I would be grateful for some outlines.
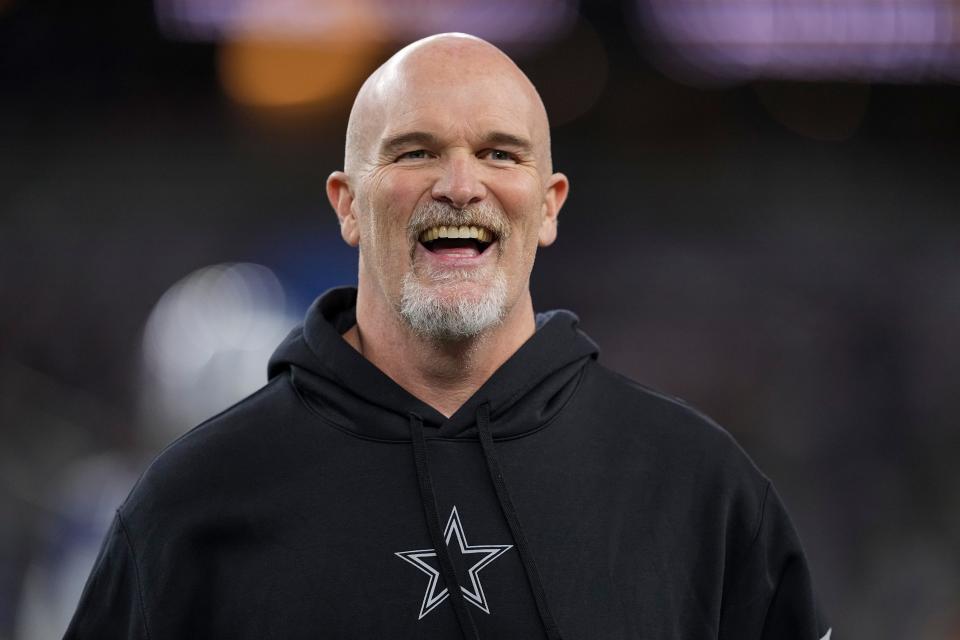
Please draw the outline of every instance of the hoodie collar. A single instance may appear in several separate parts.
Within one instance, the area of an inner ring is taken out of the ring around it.
[[[411,413],[421,417],[428,436],[449,438],[476,437],[476,414],[481,405],[490,404],[490,430],[496,438],[512,437],[539,428],[557,414],[574,391],[582,368],[599,354],[596,344],[577,328],[578,318],[571,311],[557,310],[537,315],[537,330],[449,419],[405,390],[349,345],[342,336],[356,321],[356,288],[342,287],[327,291],[311,305],[301,326],[294,329],[272,355],[267,374],[272,378],[289,370],[293,382],[313,409],[332,422],[359,435],[376,439],[410,441],[408,420]]]

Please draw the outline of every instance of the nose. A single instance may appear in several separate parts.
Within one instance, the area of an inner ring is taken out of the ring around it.
[[[443,164],[443,173],[433,185],[432,195],[435,200],[445,202],[457,208],[463,208],[471,204],[481,201],[486,195],[486,187],[480,178],[478,160],[470,154],[459,154],[449,156]]]

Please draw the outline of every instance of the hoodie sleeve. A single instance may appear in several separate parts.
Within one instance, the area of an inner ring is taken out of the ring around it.
[[[110,640],[114,639],[145,640],[149,637],[146,629],[136,563],[119,510],[110,528],[82,593],[78,607],[64,636],[64,640]]]
[[[807,562],[798,536],[782,503],[774,488],[768,482],[757,531],[748,551],[729,568],[730,581],[725,590],[722,607],[719,640],[831,640],[832,632],[818,607]]]

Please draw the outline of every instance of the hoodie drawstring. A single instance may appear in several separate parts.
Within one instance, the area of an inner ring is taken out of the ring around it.
[[[431,540],[464,638],[468,640],[481,638],[463,597],[454,597],[461,591],[453,561],[443,535],[437,500],[430,473],[427,447],[422,420],[416,413],[409,413],[409,422],[421,498]],[[549,609],[540,574],[504,479],[500,466],[489,424],[489,405],[485,402],[477,410],[477,425],[483,453],[498,500],[515,542],[548,640],[562,640],[559,630]]]
[[[539,570],[520,522],[516,509],[510,496],[501,470],[489,424],[489,404],[484,403],[477,410],[477,423],[480,440],[490,476],[494,486],[499,502],[512,534],[529,582],[545,632],[549,640],[562,640],[559,630],[549,609]]]
[[[461,589],[449,550],[445,540],[439,514],[439,509],[430,473],[427,448],[422,420],[416,413],[410,413],[409,421],[421,498],[430,537],[439,562],[442,574],[448,590],[448,595],[457,617],[463,637],[467,640],[480,640],[479,632],[462,596]]]

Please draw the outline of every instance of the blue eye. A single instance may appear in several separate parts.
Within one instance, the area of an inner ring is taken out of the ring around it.
[[[427,158],[427,151],[422,149],[417,150],[409,151],[402,154],[398,157],[398,160],[409,159],[423,159]]]
[[[489,156],[492,160],[503,161],[511,161],[515,159],[512,154],[506,151],[496,149],[492,149],[488,151]]]

